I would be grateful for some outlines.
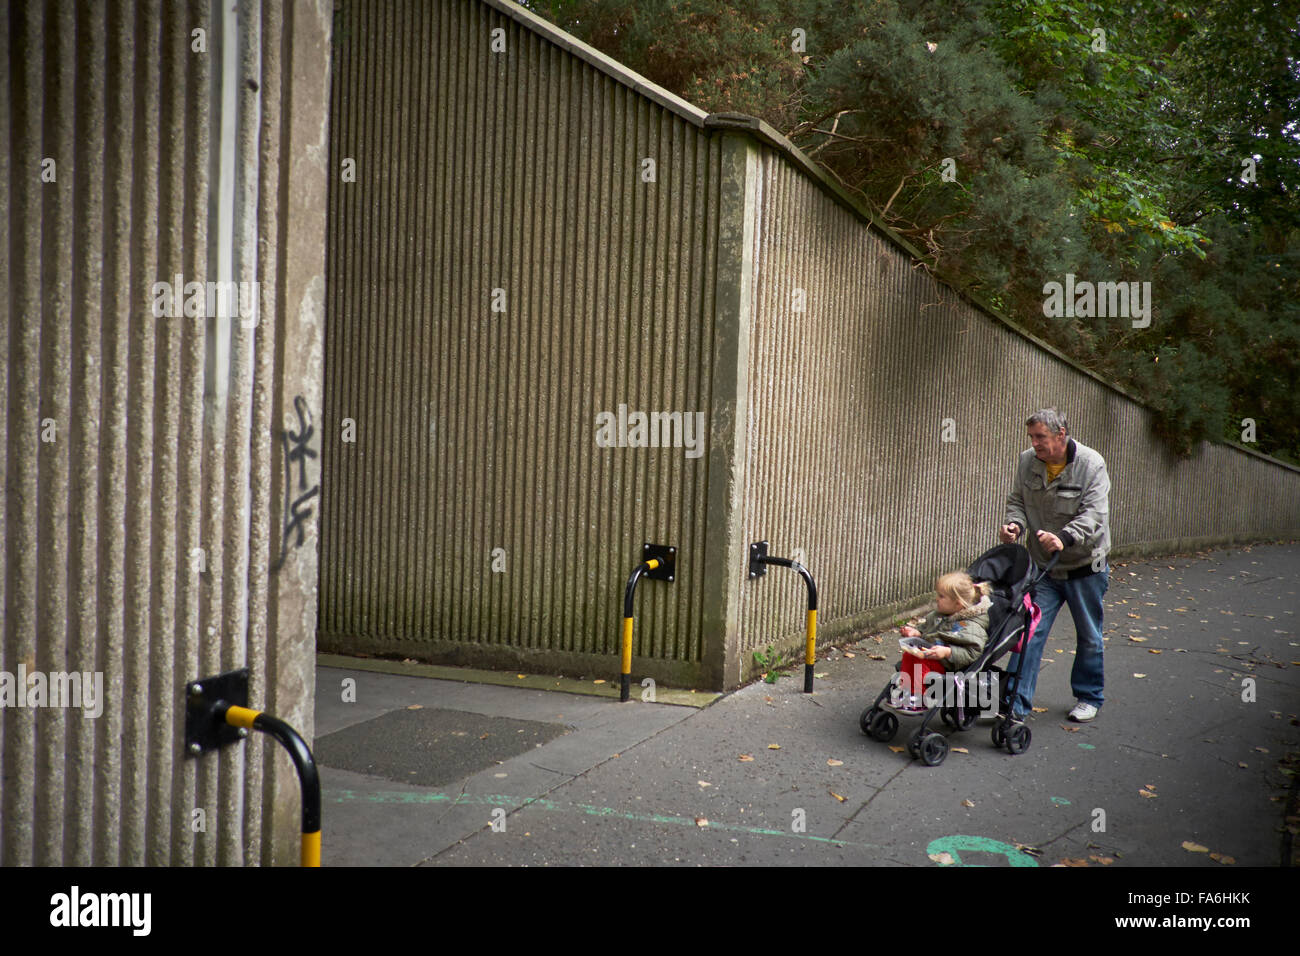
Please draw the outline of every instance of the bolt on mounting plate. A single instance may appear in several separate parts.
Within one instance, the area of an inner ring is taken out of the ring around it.
[[[677,549],[673,546],[647,543],[643,543],[642,554],[643,563],[657,558],[660,563],[659,567],[648,571],[645,576],[651,579],[672,582],[675,577],[675,562]]]
[[[239,741],[244,738],[239,729],[217,719],[217,703],[247,707],[248,699],[249,670],[245,668],[188,682],[185,689],[186,706],[185,749],[187,755],[198,755]]]

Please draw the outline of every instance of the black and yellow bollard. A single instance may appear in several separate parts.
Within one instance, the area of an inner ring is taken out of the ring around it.
[[[189,682],[186,689],[186,713],[185,730],[187,755],[196,756],[242,740],[253,730],[267,734],[284,746],[294,764],[300,781],[302,805],[301,865],[319,868],[321,857],[321,794],[319,774],[310,750],[303,738],[288,724],[270,715],[247,707],[249,671],[245,668]]]
[[[807,587],[808,599],[806,621],[804,693],[813,693],[816,638],[817,590],[815,582],[810,572],[800,563],[790,559],[774,557],[767,555],[768,542],[764,541],[750,544],[749,578],[763,577],[766,572],[766,564],[791,568],[801,575]]]
[[[290,725],[265,713],[234,705],[225,705],[224,712],[218,706],[218,716],[231,726],[263,732],[274,738],[288,751],[299,777],[302,796],[301,864],[305,867],[319,867],[321,858],[321,796],[319,776],[313,757],[305,741]]]
[[[638,581],[643,577],[670,582],[674,581],[676,548],[671,546],[643,544],[643,562],[634,569],[626,584],[624,596],[621,649],[620,701],[625,702],[630,699],[633,621],[633,598]]]

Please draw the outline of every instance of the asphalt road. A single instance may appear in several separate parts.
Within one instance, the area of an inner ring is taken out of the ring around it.
[[[316,750],[324,769],[324,865],[805,865],[1186,867],[1276,866],[1282,861],[1286,807],[1300,754],[1300,546],[1292,543],[1115,565],[1106,599],[1106,706],[1090,725],[1069,723],[1073,621],[1063,608],[1044,654],[1028,751],[1015,757],[992,746],[987,723],[950,737],[954,751],[933,769],[861,734],[857,716],[892,673],[898,635],[888,633],[820,654],[816,694],[803,695],[800,667],[770,685],[756,682],[702,709],[326,668],[318,670]],[[356,702],[342,701],[342,679],[356,680]],[[436,736],[448,746],[420,745]]]

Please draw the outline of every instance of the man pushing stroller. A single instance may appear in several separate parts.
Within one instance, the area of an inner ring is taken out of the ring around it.
[[[1022,673],[1014,700],[1009,702],[1011,719],[1022,722],[1030,711],[1043,652],[1050,629],[1062,604],[1069,604],[1077,635],[1077,649],[1070,682],[1077,701],[1069,716],[1072,721],[1085,722],[1095,718],[1104,701],[1102,602],[1109,580],[1106,556],[1109,549],[1108,498],[1110,487],[1105,460],[1099,453],[1069,437],[1066,416],[1055,407],[1037,411],[1025,422],[1032,448],[1021,453],[1000,532],[1002,542],[1013,543],[1026,531],[1026,545],[1035,564],[1043,568],[1054,553],[1061,552],[1055,570],[1039,584],[1035,598],[1042,615],[1033,641],[1024,649],[1022,661],[1011,661]]]

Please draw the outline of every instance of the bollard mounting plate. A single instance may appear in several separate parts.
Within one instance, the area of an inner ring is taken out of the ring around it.
[[[767,565],[761,559],[767,557],[769,542],[767,540],[751,543],[749,554],[749,579],[765,576],[767,572]]]
[[[675,574],[675,562],[677,549],[673,546],[647,543],[643,543],[642,556],[643,563],[656,558],[660,561],[660,566],[647,572],[645,576],[651,579],[673,582]]]
[[[249,669],[245,668],[188,682],[184,690],[186,705],[185,750],[187,756],[195,756],[242,740],[239,729],[217,719],[216,706],[218,702],[244,707],[248,704]]]

